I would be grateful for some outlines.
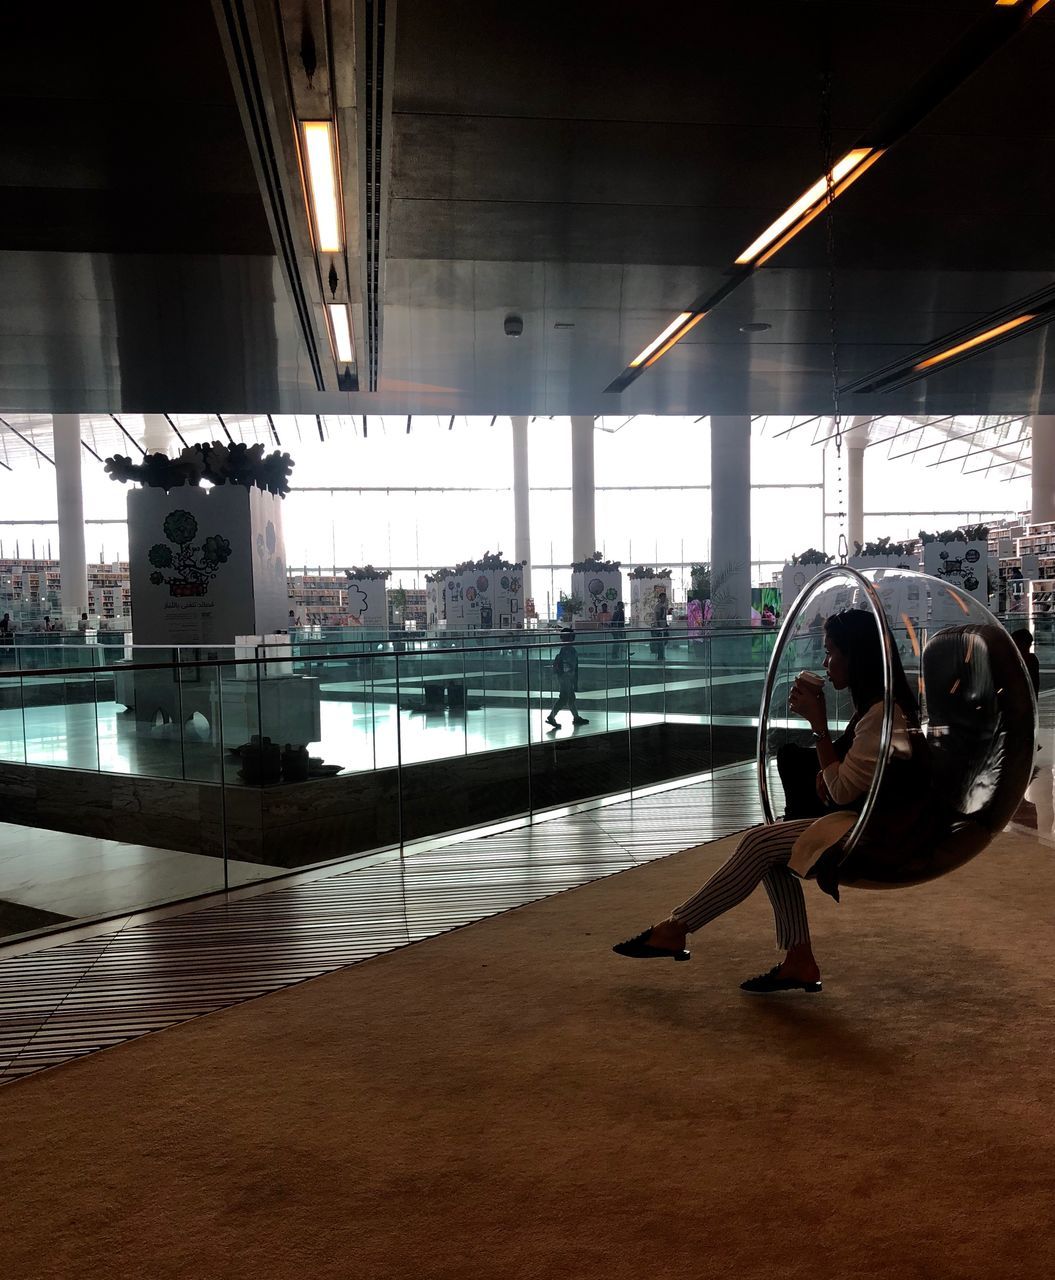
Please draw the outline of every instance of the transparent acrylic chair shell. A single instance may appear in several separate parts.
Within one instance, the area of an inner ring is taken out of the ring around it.
[[[881,600],[872,583],[860,572],[847,566],[833,566],[824,570],[805,585],[785,615],[766,673],[759,716],[757,760],[757,776],[760,799],[766,824],[775,822],[769,790],[769,728],[773,694],[785,649],[796,632],[798,622],[807,612],[808,606],[838,583],[843,582],[859,589],[870,610],[881,641],[884,697],[878,764],[856,822],[843,841],[843,849],[847,855],[853,850],[867,826],[883,779],[892,733],[894,704],[891,651],[892,639]]]
[[[878,764],[855,824],[842,843],[840,883],[859,887],[886,888],[921,883],[951,871],[982,851],[1010,818],[1028,786],[1035,750],[1036,705],[1027,671],[1011,638],[979,601],[945,581],[907,570],[860,571],[835,565],[808,582],[787,613],[766,676],[759,719],[758,786],[766,822],[775,821],[769,792],[771,707],[782,660],[796,635],[798,622],[827,595],[848,598],[855,607],[867,607],[880,633],[884,683],[883,717]],[[895,843],[881,840],[884,815],[876,815],[876,804],[887,768],[894,714],[893,676],[896,646],[890,611],[897,610],[893,623],[903,622],[919,661],[929,783],[925,818],[911,836]]]

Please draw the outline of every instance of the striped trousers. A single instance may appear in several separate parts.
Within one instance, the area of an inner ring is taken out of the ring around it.
[[[734,853],[693,897],[674,910],[671,918],[685,924],[689,932],[694,932],[746,899],[760,882],[764,885],[774,911],[778,947],[786,950],[795,945],[809,943],[810,937],[804,896],[801,882],[786,866],[798,835],[811,825],[811,819],[773,823],[753,828],[742,837]]]

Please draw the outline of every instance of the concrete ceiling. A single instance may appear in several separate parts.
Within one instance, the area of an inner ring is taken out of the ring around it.
[[[831,411],[830,279],[825,218],[818,218],[765,266],[746,276],[673,350],[619,395],[604,390],[674,315],[729,284],[734,257],[822,173],[820,70],[832,66],[831,130],[835,156],[928,90],[933,105],[835,205],[835,307],[840,385],[853,384],[1055,284],[1055,3],[1025,23],[988,0],[723,0],[668,4],[652,16],[621,0],[512,6],[462,0],[313,0],[305,5],[232,0],[149,6],[7,6],[0,18],[0,110],[24,127],[5,130],[0,147],[0,402],[11,411],[825,414]],[[921,415],[1055,412],[1047,327],[1040,327],[893,390],[843,393],[847,413]],[[345,189],[347,296],[354,316],[359,392],[340,392],[324,320],[326,262],[313,257],[296,160],[293,117],[317,110],[323,91],[339,124]],[[960,71],[936,92],[932,73],[955,54]],[[974,74],[963,73],[965,38],[982,42]],[[304,28],[323,68],[306,76]],[[503,334],[508,314],[523,317],[522,337]],[[370,200],[378,212],[371,249]]]

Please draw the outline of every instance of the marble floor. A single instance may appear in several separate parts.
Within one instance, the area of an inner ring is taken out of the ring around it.
[[[105,916],[234,887],[273,876],[278,869],[228,859],[226,887],[222,859],[6,823],[0,823],[0,903],[6,905],[11,922],[33,921],[36,913],[59,917],[25,925],[27,929],[67,920]],[[0,919],[0,935],[25,931],[17,928],[5,929]]]

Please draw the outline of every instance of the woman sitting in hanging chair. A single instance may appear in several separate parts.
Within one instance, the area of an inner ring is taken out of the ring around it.
[[[760,883],[765,887],[775,914],[778,947],[786,951],[785,960],[770,971],[740,984],[744,992],[821,991],[821,976],[812,948],[800,876],[816,873],[831,839],[813,853],[799,849],[790,868],[794,845],[814,824],[812,817],[759,826],[745,834],[731,857],[694,896],[674,910],[669,919],[612,948],[618,954],[633,958],[689,960],[686,937],[746,899]],[[824,625],[824,666],[834,690],[849,690],[855,708],[840,755],[830,736],[823,686],[797,679],[790,695],[789,708],[809,721],[816,745],[818,793],[823,790],[825,808],[851,810],[861,807],[877,765],[883,718],[883,664],[880,634],[869,611],[849,608],[828,618]],[[893,657],[895,710],[887,768],[872,817],[894,832],[919,821],[927,796],[926,773],[916,704],[895,651]],[[829,868],[818,877],[825,890],[838,897],[836,871]],[[842,829],[852,825],[852,812]]]

